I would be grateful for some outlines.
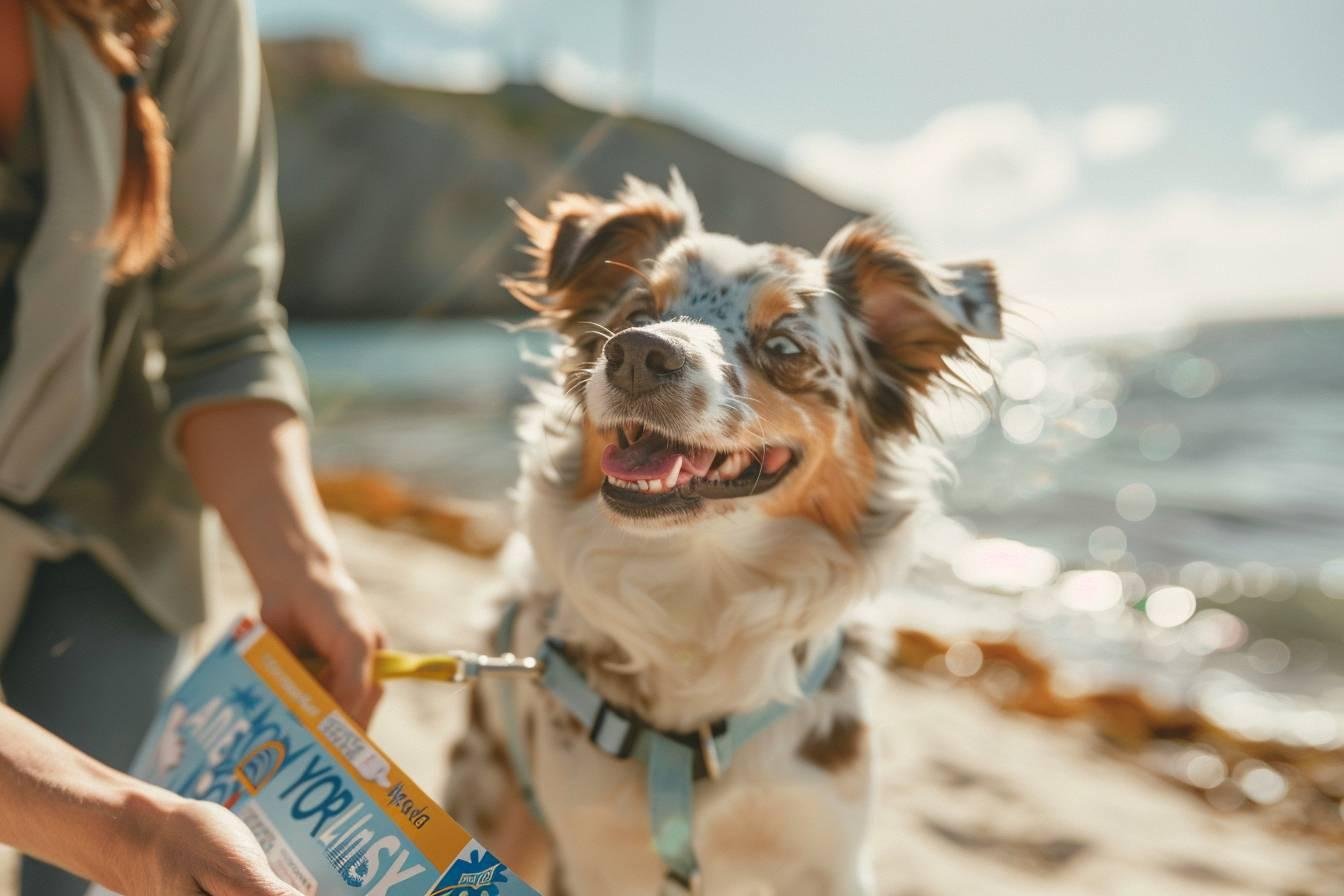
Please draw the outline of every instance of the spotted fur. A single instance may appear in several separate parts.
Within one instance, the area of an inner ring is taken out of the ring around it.
[[[775,700],[798,700],[800,674],[843,625],[856,601],[877,591],[879,568],[898,577],[909,562],[914,530],[937,509],[931,493],[942,463],[919,439],[919,405],[959,358],[973,358],[969,335],[993,335],[999,316],[996,284],[988,264],[932,267],[876,221],[859,222],[842,230],[820,254],[705,232],[691,194],[675,175],[667,191],[632,179],[613,201],[570,195],[556,200],[545,219],[519,213],[537,265],[507,285],[559,334],[552,385],[542,385],[523,425],[523,471],[518,490],[521,534],[505,566],[520,576],[517,650],[528,650],[547,635],[563,639],[597,692],[662,728],[679,732]],[[697,784],[694,839],[707,893],[873,893],[863,849],[874,762],[861,692],[862,651],[848,638],[839,667],[822,691],[746,746],[721,780]],[[662,868],[650,842],[642,766],[598,753],[543,689],[520,690],[517,708],[529,727],[531,764],[555,859],[554,891],[594,896],[656,894]],[[610,508],[599,458],[631,418],[703,449],[788,447],[791,466],[764,494],[700,502],[682,514],[650,521],[620,516]],[[638,326],[672,345],[685,360],[676,376],[646,395],[617,388],[607,375],[604,347],[613,334]],[[480,800],[517,801],[495,751],[482,744],[456,757],[452,806]],[[499,703],[489,698],[467,741],[500,739]],[[481,837],[516,849],[521,838],[493,817]]]

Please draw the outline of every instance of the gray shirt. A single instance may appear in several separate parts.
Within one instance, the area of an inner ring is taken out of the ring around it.
[[[13,346],[14,319],[17,311],[17,290],[15,284],[18,263],[35,230],[43,203],[44,185],[43,181],[39,124],[34,97],[30,94],[25,103],[24,117],[8,158],[0,158],[0,371],[4,366]]]
[[[182,631],[203,619],[203,552],[212,542],[209,523],[176,455],[177,428],[184,413],[203,404],[245,398],[277,401],[307,415],[303,382],[275,295],[282,257],[275,198],[273,128],[251,8],[246,0],[177,0],[178,24],[147,78],[163,109],[174,149],[171,203],[175,238],[168,264],[112,289],[104,281],[110,251],[96,239],[114,204],[121,163],[122,97],[113,79],[71,27],[54,28],[30,10],[36,121],[25,139],[39,138],[43,191],[39,218],[26,244],[7,258],[16,300],[9,357],[0,370],[0,651],[17,620],[33,563],[87,549],[126,586],[149,614],[170,630]]]

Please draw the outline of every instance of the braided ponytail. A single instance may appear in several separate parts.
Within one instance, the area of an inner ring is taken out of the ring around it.
[[[108,276],[113,283],[143,272],[160,261],[171,238],[169,190],[172,148],[167,138],[163,114],[144,83],[142,72],[152,47],[165,39],[173,26],[173,14],[162,0],[31,0],[50,22],[71,24],[80,31],[102,64],[115,76],[124,96],[124,141],[123,162],[115,208],[100,237],[116,251]]]

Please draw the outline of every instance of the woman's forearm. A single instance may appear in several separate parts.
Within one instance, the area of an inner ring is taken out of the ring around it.
[[[218,805],[187,799],[113,770],[87,756],[0,703],[0,842],[127,896],[180,896],[191,893],[219,896],[299,896],[298,892],[275,875],[255,838],[241,820]]]
[[[328,662],[322,681],[343,708],[366,725],[381,693],[372,676],[374,651],[383,643],[381,631],[359,598],[358,589],[340,561],[336,541],[313,481],[306,424],[285,406],[274,402],[255,400],[204,406],[182,422],[181,447],[191,476],[202,498],[217,509],[262,596],[261,617],[294,651],[316,653]]]
[[[137,846],[146,839],[156,814],[166,814],[179,799],[100,764],[0,703],[0,842],[123,893],[124,871],[135,865]]]
[[[264,400],[208,405],[187,416],[181,427],[181,448],[192,479],[204,502],[216,508],[263,596],[288,587],[302,574],[322,574],[339,564],[335,540],[315,487],[309,457],[309,441],[306,425],[286,406]]]

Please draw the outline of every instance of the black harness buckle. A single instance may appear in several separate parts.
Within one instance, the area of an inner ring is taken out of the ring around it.
[[[643,722],[638,717],[624,711],[604,700],[600,706],[588,733],[590,742],[608,754],[617,758],[625,759],[632,757]]]

